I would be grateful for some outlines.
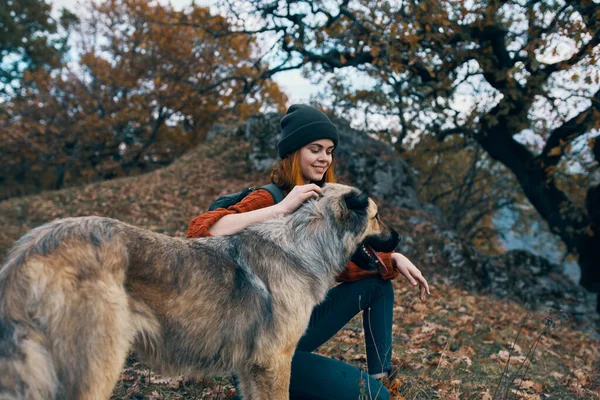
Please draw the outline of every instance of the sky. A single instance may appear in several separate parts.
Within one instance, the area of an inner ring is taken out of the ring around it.
[[[324,88],[321,86],[315,85],[308,80],[304,78],[299,70],[281,72],[273,77],[274,80],[287,95],[289,100],[288,105],[296,103],[305,103],[309,102],[311,95],[315,95]],[[78,9],[81,9],[82,0],[47,0],[48,4],[52,4],[54,12],[64,7],[76,14]],[[192,0],[171,0],[170,2],[175,9],[181,9],[187,5],[191,4]],[[196,5],[205,5],[209,6],[214,5],[215,0],[195,0]],[[167,1],[159,1],[162,3],[167,3]]]

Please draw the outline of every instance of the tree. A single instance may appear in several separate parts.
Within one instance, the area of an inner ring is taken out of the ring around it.
[[[367,78],[373,81],[372,90],[351,91],[364,111],[395,118],[399,128],[388,132],[391,141],[399,150],[409,135],[433,135],[441,140],[452,135],[461,135],[474,141],[493,159],[501,163],[513,173],[528,200],[570,251],[577,254],[582,273],[581,284],[589,290],[600,292],[600,268],[595,254],[600,245],[600,219],[597,182],[589,188],[581,185],[576,188],[586,200],[582,205],[559,182],[559,175],[577,152],[575,148],[600,126],[600,84],[598,58],[600,54],[600,4],[591,0],[509,1],[490,0],[478,2],[455,0],[396,1],[382,0],[362,1],[248,0],[244,8],[235,1],[238,31],[247,34],[266,34],[276,43],[281,62],[276,68],[304,68],[307,74],[327,74],[335,70],[337,77],[332,83],[344,86],[351,79]],[[542,145],[539,150],[523,143],[524,133],[537,138]],[[345,96],[333,102],[349,105]],[[595,170],[600,160],[596,154]]]
[[[16,89],[24,71],[30,71],[40,68],[52,69],[60,66],[62,57],[67,49],[67,38],[66,31],[60,32],[60,25],[67,29],[70,24],[76,21],[75,16],[63,8],[59,22],[50,16],[51,6],[43,0],[3,0],[0,4],[0,95],[10,95]]]
[[[82,39],[77,47],[81,55],[77,68],[63,68],[58,75],[41,70],[25,74],[20,95],[12,99],[8,107],[10,117],[5,124],[1,177],[21,190],[29,184],[29,190],[58,189],[68,185],[142,172],[171,163],[174,159],[202,139],[212,124],[232,118],[243,118],[256,112],[263,106],[282,109],[286,100],[276,84],[269,80],[255,81],[262,62],[255,57],[256,43],[253,38],[238,36],[213,37],[208,29],[228,29],[225,19],[202,7],[194,6],[182,11],[141,0],[110,0],[92,6],[89,18],[82,22],[80,35]]]

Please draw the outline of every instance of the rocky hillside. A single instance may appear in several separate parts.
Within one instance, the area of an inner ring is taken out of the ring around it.
[[[564,275],[557,266],[526,252],[514,251],[495,258],[486,257],[442,227],[439,210],[417,200],[409,168],[388,146],[352,129],[342,121],[338,121],[340,130],[340,146],[336,151],[338,175],[342,183],[351,183],[366,190],[379,202],[382,216],[404,236],[399,250],[408,256],[431,281],[433,296],[425,303],[416,303],[416,292],[402,281],[395,282],[397,290],[395,339],[398,344],[395,365],[402,371],[393,391],[407,398],[426,398],[421,389],[438,398],[492,398],[494,388],[504,385],[499,379],[507,373],[507,393],[515,392],[524,398],[542,398],[545,393],[561,397],[550,398],[598,398],[600,359],[597,331],[598,319],[584,292]],[[11,199],[0,203],[0,251],[3,255],[18,237],[33,227],[58,218],[87,215],[107,216],[173,236],[185,236],[190,219],[206,210],[211,201],[221,194],[235,192],[244,187],[264,185],[276,154],[279,114],[255,116],[245,123],[213,127],[207,142],[190,151],[170,166],[148,174],[28,197]],[[217,383],[222,390],[217,397],[214,380],[188,382],[185,378],[167,383],[159,378],[149,383],[136,359],[131,358],[115,396],[121,398],[224,398],[231,390],[227,383]],[[323,353],[362,365],[360,324],[355,324],[322,349]],[[470,387],[461,381],[471,379]],[[526,350],[536,344],[531,354]]]

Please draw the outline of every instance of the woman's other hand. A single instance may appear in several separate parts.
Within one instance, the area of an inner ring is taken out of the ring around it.
[[[318,199],[319,197],[323,195],[322,189],[318,185],[314,184],[307,184],[303,185],[298,185],[293,188],[289,193],[281,202],[277,204],[278,207],[282,213],[287,214],[294,212],[305,201],[310,198]]]
[[[419,269],[407,258],[403,255],[399,253],[392,253],[392,261],[400,272],[408,281],[408,282],[414,286],[419,285],[420,289],[420,299],[424,302],[426,298],[426,294],[430,295],[430,291],[429,286],[427,280],[423,276]]]

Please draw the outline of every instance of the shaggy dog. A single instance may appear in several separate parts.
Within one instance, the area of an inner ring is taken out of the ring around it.
[[[307,201],[295,213],[255,224],[233,235],[190,240],[170,237],[107,218],[93,217],[70,218],[52,222],[32,230],[17,242],[0,270],[0,399],[108,399],[119,377],[128,351],[132,348],[153,367],[168,374],[213,375],[235,372],[239,378],[241,392],[245,399],[287,399],[292,355],[308,323],[313,307],[321,301],[358,246],[366,244],[369,251],[392,251],[398,243],[398,234],[379,221],[376,204],[356,188],[335,184],[326,184],[321,199]]]

